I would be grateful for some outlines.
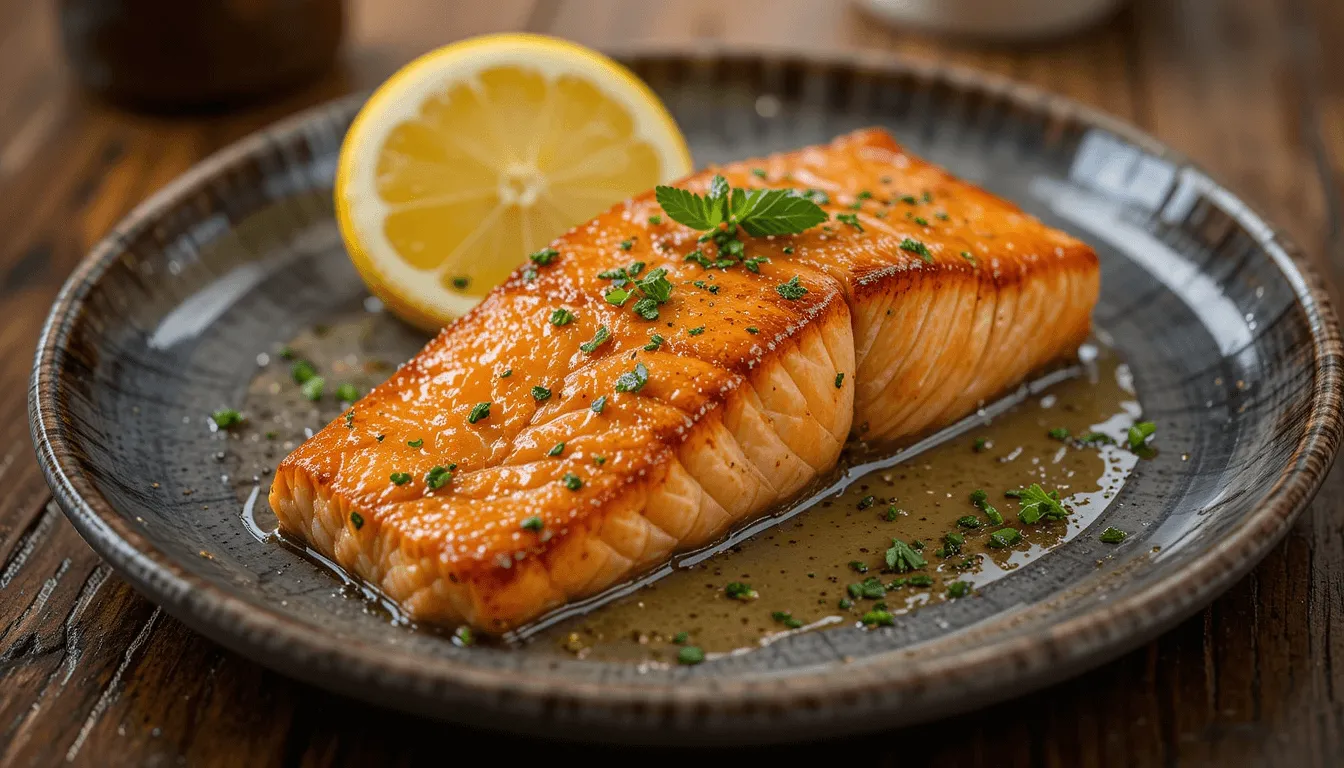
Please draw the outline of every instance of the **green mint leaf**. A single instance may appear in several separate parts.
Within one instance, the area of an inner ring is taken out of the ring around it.
[[[807,198],[791,195],[789,190],[750,190],[741,195],[740,202],[737,193],[742,190],[735,190],[733,212],[740,226],[750,235],[756,237],[772,235],[798,234],[827,220],[828,214],[813,201]]]
[[[1019,519],[1025,524],[1034,524],[1043,518],[1057,520],[1067,518],[1068,511],[1059,501],[1056,494],[1047,493],[1039,484],[1033,484],[1029,487],[1021,490],[1019,498],[1021,506],[1019,513]]]
[[[615,382],[615,388],[617,392],[624,392],[637,393],[647,384],[648,378],[648,370],[642,363],[638,363],[632,372],[627,372],[620,375]]]
[[[667,270],[663,268],[652,269],[643,279],[636,281],[635,285],[645,296],[660,304],[665,303],[668,299],[673,289],[672,283],[666,279]]]
[[[594,336],[591,340],[580,345],[580,349],[586,354],[591,354],[610,338],[610,331],[606,325],[600,325]]]
[[[702,231],[714,229],[724,220],[722,203],[680,188],[660,185],[655,188],[655,196],[659,204],[671,219],[691,228]]]

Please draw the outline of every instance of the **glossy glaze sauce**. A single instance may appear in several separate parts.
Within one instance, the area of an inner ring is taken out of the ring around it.
[[[709,656],[757,647],[791,633],[864,622],[875,623],[946,599],[973,599],[976,590],[1090,527],[1139,457],[1117,444],[1085,444],[1077,438],[1097,432],[1121,442],[1140,411],[1126,366],[1101,343],[1085,346],[1081,363],[1057,370],[950,429],[910,446],[850,446],[840,467],[799,500],[709,549],[686,555],[638,582],[563,609],[504,640],[533,652],[635,662],[675,662],[683,647],[694,646]],[[392,604],[301,544],[280,540],[264,496],[270,468],[296,445],[339,414],[345,406],[334,393],[345,382],[363,393],[391,373],[386,358],[410,357],[417,338],[382,315],[358,313],[345,322],[301,334],[284,350],[262,355],[244,407],[249,427],[229,443],[255,471],[252,487],[239,486],[243,523],[258,538],[290,548],[334,573],[347,591],[398,623],[405,623]],[[1057,493],[1069,511],[1066,519],[1024,524],[1017,517],[1021,502],[1004,494],[1034,484]],[[314,401],[291,376],[298,360],[309,361],[325,380],[323,395]],[[889,567],[886,558],[895,538],[911,548],[926,565],[903,573]],[[998,525],[970,497],[979,488],[1004,520]],[[991,538],[1002,529],[1017,530],[1020,541],[1007,534]]]

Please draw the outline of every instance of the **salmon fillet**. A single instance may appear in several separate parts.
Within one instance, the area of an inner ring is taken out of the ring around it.
[[[622,203],[555,240],[551,264],[523,266],[470,313],[448,327],[389,379],[282,461],[269,496],[282,528],[381,590],[416,621],[502,632],[660,566],[676,552],[704,546],[788,499],[834,465],[849,434],[872,442],[907,438],[948,424],[1053,360],[1073,353],[1086,338],[1099,288],[1098,258],[1086,244],[1042,224],[1012,205],[904,152],[887,132],[866,129],[821,146],[705,171],[677,185],[703,193],[717,171],[735,187],[814,188],[829,214],[856,214],[797,235],[745,238],[747,257],[768,257],[757,270],[707,268],[687,260],[699,234],[664,215],[651,192]],[[665,268],[675,289],[652,322],[602,299],[610,280],[598,274],[634,261]],[[549,321],[558,307],[571,311],[574,320],[559,326]],[[600,326],[610,329],[610,338],[586,353]],[[778,289],[796,277],[805,294]]]

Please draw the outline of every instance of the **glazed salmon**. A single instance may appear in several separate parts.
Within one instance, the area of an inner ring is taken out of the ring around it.
[[[1098,260],[1090,247],[1033,219],[1014,206],[904,152],[886,132],[867,129],[819,146],[697,173],[678,186],[703,192],[718,172],[734,187],[807,188],[835,219],[798,235],[745,238],[747,257],[767,260],[720,270],[685,258],[701,246],[696,232],[664,216],[652,192],[627,201],[558,238],[536,264],[528,263],[379,387],[284,459],[269,496],[282,528],[383,591],[417,621],[443,625],[466,623],[492,634],[518,627],[564,604],[602,591],[665,563],[675,552],[703,546],[788,499],[835,464],[849,435],[875,442],[913,437],[956,420],[1050,361],[1072,354],[1087,336],[1099,286]],[[603,299],[612,272],[633,262],[666,270],[672,290],[653,321]]]

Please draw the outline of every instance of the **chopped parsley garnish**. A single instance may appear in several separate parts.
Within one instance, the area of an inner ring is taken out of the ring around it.
[[[932,193],[926,190],[922,194],[922,201],[925,203],[932,203],[934,199]]]
[[[1020,520],[1025,524],[1033,524],[1042,519],[1060,520],[1067,517],[1068,512],[1058,499],[1058,492],[1047,493],[1037,484],[1033,484],[1029,487],[1021,490],[1019,498],[1021,505],[1018,515]]]
[[[964,535],[955,532],[951,532],[943,536],[944,546],[935,552],[937,556],[946,558],[960,553],[965,541]]]
[[[600,325],[592,339],[580,345],[580,350],[587,354],[591,354],[599,348],[603,344],[609,340],[611,335],[608,327],[605,325]]]
[[[684,646],[679,650],[677,658],[679,664],[691,666],[702,663],[705,659],[705,654],[701,648],[694,646]]]
[[[435,466],[428,471],[424,479],[427,487],[433,490],[441,488],[449,482],[452,478],[452,472],[451,468],[440,466]]]
[[[971,502],[981,510],[989,519],[992,524],[997,525],[1002,525],[1004,521],[1002,514],[997,511],[988,501],[987,494],[981,489],[977,489],[971,493],[970,498]]]
[[[648,378],[648,370],[641,362],[635,366],[633,371],[624,373],[619,376],[615,383],[615,390],[618,392],[624,392],[637,393],[647,384]]]
[[[1115,439],[1105,433],[1097,432],[1092,432],[1082,436],[1079,440],[1080,443],[1087,446],[1104,445],[1113,445],[1116,443]]]
[[[837,604],[838,608],[845,610],[852,608],[853,603],[850,599],[846,598],[841,598]]]
[[[885,558],[888,567],[900,572],[915,570],[926,567],[927,562],[914,548],[898,539],[893,539],[891,548],[886,551]]]
[[[421,448],[424,442],[422,437],[417,439],[406,442],[408,446],[414,448]]]
[[[1061,427],[1051,429],[1047,432],[1047,436],[1054,440],[1065,441],[1069,441],[1071,438],[1071,434],[1069,430]]]
[[[325,383],[325,379],[320,376],[314,376],[303,383],[301,390],[303,394],[308,400],[316,402],[321,399],[324,391]]]
[[[973,266],[978,266],[978,262],[972,253],[968,251],[961,251],[959,255]]]
[[[968,515],[960,518],[956,521],[958,526],[969,529],[975,529],[980,527],[981,525],[980,519],[972,515]]]
[[[392,483],[399,486],[404,485],[410,482],[412,478],[409,473],[401,472],[394,472],[389,476]]]
[[[990,534],[987,545],[994,548],[1004,548],[1009,547],[1017,543],[1022,539],[1019,531],[1013,528],[1002,528]]]
[[[499,378],[507,378],[511,376],[513,372],[510,367],[499,374]]]
[[[282,346],[279,351],[278,354],[282,359],[291,360],[297,355],[292,348],[288,346]]]
[[[316,377],[317,373],[315,366],[310,362],[305,360],[301,360],[294,363],[291,367],[291,376],[294,382],[299,384],[303,384]]]
[[[715,263],[710,260],[699,250],[695,250],[688,254],[684,259],[686,261],[691,261],[698,264],[702,267],[708,269]]]
[[[534,515],[523,520],[520,525],[520,528],[535,532],[540,532],[544,527],[544,523],[541,517]]]
[[[866,495],[860,499],[856,506],[857,510],[865,510],[871,508],[876,500],[874,495]]]
[[[1099,537],[1101,542],[1111,544],[1116,544],[1120,543],[1127,538],[1128,533],[1122,530],[1112,527],[1107,527]]]
[[[642,279],[635,282],[636,287],[648,298],[652,299],[659,304],[665,303],[669,298],[674,286],[666,278],[667,270],[663,268],[658,268],[651,271]]]
[[[365,521],[358,511],[351,511],[349,518],[353,527],[357,530],[362,529]]]
[[[624,268],[626,274],[631,278],[637,277],[642,272],[646,265],[646,263],[642,261],[633,261]]]
[[[947,586],[946,594],[948,598],[955,599],[964,597],[971,592],[971,585],[963,581],[956,581]]]
[[[918,216],[914,216],[913,220],[917,225],[928,227],[928,222],[925,218]]]
[[[743,264],[748,271],[755,273],[759,273],[760,271],[759,265],[762,263],[767,263],[771,260],[767,257],[753,257],[743,260]]]
[[[704,325],[693,328],[687,329],[687,334],[691,336],[697,336],[703,334],[705,331],[705,327]]]
[[[529,266],[524,269],[522,276],[523,280],[528,282],[535,281],[539,275],[537,271],[533,266]]]
[[[561,307],[553,310],[549,317],[549,322],[556,327],[563,326],[572,322],[577,318],[569,309]]]
[[[750,334],[754,335],[759,334],[759,329],[753,326],[748,326],[745,330]]]
[[[861,574],[867,573],[868,567],[864,562],[855,560],[857,561],[850,561],[848,564],[851,569]]]
[[[804,626],[803,622],[793,617],[790,612],[784,611],[776,611],[771,613],[772,619],[790,629],[797,629]]]
[[[245,419],[240,412],[234,409],[225,408],[216,411],[210,416],[217,428],[226,430],[242,424]]]
[[[919,201],[917,198],[911,195],[904,195],[899,198],[900,201],[908,205],[917,205]]]
[[[900,244],[900,249],[918,255],[928,263],[933,263],[933,258],[932,254],[924,243],[910,238],[904,238]]]
[[[531,388],[531,394],[536,402],[541,402],[550,398],[552,394],[551,389],[538,385]]]
[[[565,442],[559,442],[548,451],[547,455],[552,457],[561,455],[565,449],[566,445]]]
[[[689,632],[682,631],[677,633],[673,636],[672,641],[674,644],[683,645],[689,641]]]
[[[530,254],[528,258],[534,263],[541,266],[549,265],[559,255],[559,251],[554,248],[547,247]]]
[[[352,384],[347,382],[340,385],[336,391],[336,395],[340,401],[353,403],[360,398],[359,390]]]
[[[354,429],[354,424],[355,412],[353,409],[344,414],[344,419],[345,425],[347,429]]]
[[[869,599],[879,599],[885,596],[887,590],[882,583],[875,577],[870,577],[862,582],[849,584],[847,588],[847,592],[851,598],[858,599],[864,598]]]
[[[887,610],[870,610],[863,615],[861,620],[865,625],[878,626],[890,626],[894,625],[894,616]]]
[[[725,593],[728,598],[741,601],[751,601],[756,599],[760,596],[750,585],[742,582],[731,582],[725,586]]]
[[[635,314],[646,320],[656,320],[659,316],[658,304],[654,299],[648,298],[641,298],[633,305],[632,309]]]
[[[836,220],[849,225],[861,232],[865,231],[858,219],[857,214],[851,213],[846,214],[842,213],[835,216]]]
[[[935,218],[936,218],[942,221],[950,221],[950,216],[945,212],[939,212],[935,214]]]
[[[468,416],[468,422],[474,424],[481,420],[490,417],[490,412],[491,402],[487,401],[474,404]]]
[[[662,223],[662,216],[656,214],[648,217],[648,223],[651,225],[658,225]]]
[[[792,255],[795,251],[794,246],[784,246],[782,249],[782,253],[786,255]]]
[[[627,238],[619,243],[619,248],[624,251],[630,251],[634,244],[633,238]]]
[[[974,442],[972,447],[974,452],[979,453],[983,452],[989,448],[989,440],[984,437],[979,437]]]
[[[917,574],[908,578],[907,582],[910,586],[921,587],[927,587],[932,586],[933,580],[931,576],[924,574]]]
[[[571,472],[567,472],[562,477],[562,482],[566,488],[572,491],[577,491],[581,489],[583,485],[583,481],[575,474]]]
[[[595,455],[591,458],[595,464],[599,466],[603,465],[607,460],[606,456],[599,455]]]
[[[590,407],[591,411],[596,414],[601,414],[605,406],[607,400],[606,396],[600,396],[593,401]]]
[[[664,343],[665,339],[660,334],[651,334],[650,341],[643,346],[644,351],[656,351]]]
[[[1130,427],[1127,434],[1128,444],[1131,450],[1137,450],[1145,446],[1148,439],[1155,433],[1157,428],[1155,423],[1150,421],[1146,421],[1137,423]]]
[[[841,389],[843,386],[843,382],[846,375],[842,372],[837,372],[834,381],[834,385],[836,389]]]
[[[709,292],[712,294],[717,294],[720,289],[719,285],[711,284],[703,280],[695,280],[692,284],[696,287]]]
[[[895,521],[902,513],[900,509],[894,505],[890,505],[883,514],[884,519],[889,522]]]
[[[464,625],[458,627],[455,631],[453,637],[454,642],[462,646],[467,647],[474,645],[474,635],[470,627]]]
[[[455,276],[450,280],[453,287],[460,290],[468,287],[470,283],[470,278],[466,276]]]
[[[795,275],[788,282],[777,285],[776,290],[779,295],[788,300],[796,300],[808,293],[808,289],[801,285],[799,276]]]
[[[751,173],[755,176],[762,179],[767,178],[767,173],[764,169],[760,168],[751,168]]]
[[[620,307],[626,303],[632,294],[623,288],[619,287],[614,287],[603,293],[603,297],[606,302],[615,306]]]

